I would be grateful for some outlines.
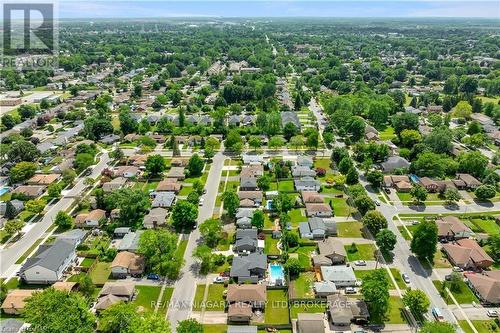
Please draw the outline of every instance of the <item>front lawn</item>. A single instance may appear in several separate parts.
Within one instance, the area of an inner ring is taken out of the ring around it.
[[[136,288],[137,294],[136,298],[133,303],[137,306],[150,311],[154,311],[157,302],[160,295],[161,290],[161,286],[149,286],[138,285]]]
[[[224,311],[225,305],[225,301],[223,297],[223,294],[226,288],[225,288],[223,284],[210,284],[208,288],[208,292],[206,301],[205,302],[205,310],[208,311]]]
[[[90,272],[89,274],[92,280],[92,282],[98,286],[102,286],[108,279],[111,273],[111,264],[107,262],[100,262],[95,265],[95,266]]]
[[[312,272],[304,272],[299,274],[299,275],[296,279],[292,281],[293,286],[294,298],[314,298],[314,294],[313,285],[315,281],[315,274]]]
[[[173,293],[174,289],[173,287],[166,287],[163,294],[158,308],[158,312],[164,315],[166,315],[167,311],[168,311],[169,303]]]
[[[223,333],[227,331],[227,325],[225,324],[203,324],[203,332],[206,333]]]
[[[459,304],[466,304],[479,303],[478,299],[472,292],[465,282],[461,281],[458,283],[459,289],[455,291],[450,289],[449,284],[447,285],[451,292],[454,297]],[[443,282],[438,280],[433,280],[433,283],[441,295],[444,300],[449,304],[453,304],[453,302],[447,293],[443,290]]]
[[[401,311],[404,307],[404,305],[401,298],[397,296],[390,296],[389,302],[390,306],[389,310],[386,314],[386,318],[383,323],[390,324],[404,324],[405,322],[404,318],[401,313]]]
[[[290,321],[288,307],[288,301],[287,294],[286,290],[267,290],[267,304],[265,310],[265,323],[278,325],[279,324],[288,324]]]
[[[476,231],[483,232],[488,234],[491,236],[500,234],[500,227],[493,218],[485,219],[475,218],[471,218],[470,220],[472,224],[478,228],[480,230],[473,230]]]
[[[201,311],[202,309],[202,305],[205,291],[206,285],[204,284],[198,284],[196,287],[195,295],[193,303],[193,311]]]
[[[472,323],[476,329],[478,333],[495,333],[500,332],[500,328],[498,324],[496,324],[494,320],[471,320]],[[466,320],[460,320],[459,323],[460,327],[463,329],[464,333],[473,333],[473,331],[469,325]]]
[[[338,223],[337,224],[337,229],[338,237],[353,238],[362,238],[362,233],[361,229],[363,228],[363,224],[360,222],[340,222]]]
[[[407,287],[407,285],[403,280],[401,276],[401,272],[396,268],[390,268],[390,270],[396,282],[396,283],[400,289],[406,289]]]
[[[356,244],[356,246],[348,245],[344,246],[347,253],[347,256],[349,261],[363,260],[375,260],[374,251],[375,253],[375,247],[371,244]]]
[[[178,194],[180,196],[186,196],[193,191],[193,187],[191,186],[182,186],[182,187]]]
[[[334,215],[337,216],[348,216],[357,210],[351,207],[350,207],[345,198],[329,198],[328,197],[327,202],[331,201],[333,205]]]

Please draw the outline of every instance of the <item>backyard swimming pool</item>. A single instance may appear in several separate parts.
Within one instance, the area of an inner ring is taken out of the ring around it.
[[[285,283],[284,270],[282,265],[276,264],[269,264],[268,271],[269,269],[269,285],[273,286],[280,285],[284,285]]]
[[[0,196],[8,192],[9,190],[9,188],[7,187],[1,187],[0,190]]]

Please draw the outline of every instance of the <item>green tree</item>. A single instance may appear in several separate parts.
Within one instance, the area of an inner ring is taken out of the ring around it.
[[[411,129],[404,129],[400,134],[401,144],[405,147],[411,148],[412,146],[421,142],[422,141],[422,137],[419,131]]]
[[[77,154],[73,163],[73,167],[77,170],[77,173],[80,173],[90,166],[94,164],[94,156],[88,153],[80,153],[78,154]]]
[[[263,191],[268,191],[270,187],[271,180],[269,176],[265,175],[263,175],[257,179],[257,184],[260,190],[261,189]]]
[[[453,135],[452,131],[448,127],[443,126],[437,127],[432,130],[430,134],[426,136],[424,141],[427,147],[428,147],[434,152],[439,154],[442,153],[447,153],[451,152]]]
[[[93,298],[94,294],[96,288],[91,278],[88,274],[81,274],[79,279],[78,280],[78,290],[85,298],[89,300]]]
[[[159,176],[162,173],[166,170],[167,166],[165,160],[161,155],[157,154],[153,155],[149,155],[146,160],[145,163],[145,168],[148,173],[153,177]]]
[[[484,201],[493,198],[496,194],[496,190],[494,186],[492,185],[486,184],[482,184],[484,185],[481,185],[475,189],[474,193],[479,200]]]
[[[22,161],[24,162],[20,162],[13,166],[10,170],[9,176],[10,178],[10,182],[13,183],[21,182],[30,178],[34,175],[37,169],[37,165],[35,163]]]
[[[369,309],[371,320],[374,322],[382,322],[389,308],[389,282],[386,273],[384,269],[378,269],[366,275],[362,280],[361,295],[362,293],[364,299],[367,303]]]
[[[136,306],[132,303],[120,302],[112,305],[100,313],[99,320],[99,330],[104,333],[136,333],[132,331],[133,322],[138,320],[138,315]]]
[[[4,227],[4,231],[8,234],[6,235],[12,236],[16,234],[20,231],[21,231],[24,225],[24,222],[20,220],[16,219],[14,220],[9,220],[5,223]]]
[[[209,219],[202,223],[199,227],[200,232],[206,244],[211,248],[215,248],[217,245],[221,237],[222,228],[221,223],[219,219]]]
[[[351,185],[353,185],[359,182],[359,177],[358,173],[354,167],[351,167],[347,173],[346,176],[346,184]]]
[[[404,130],[418,130],[419,122],[419,116],[416,114],[404,112],[404,113],[397,114],[392,117],[392,124],[394,128],[396,134],[398,135]]]
[[[454,326],[450,323],[446,322],[430,321],[426,321],[423,325],[420,330],[420,333],[456,333],[456,330]]]
[[[405,293],[402,298],[403,304],[409,308],[410,310],[416,317],[421,318],[424,313],[426,313],[430,305],[430,302],[425,292],[421,290],[417,289],[413,289],[409,288]]]
[[[17,162],[18,161],[35,162],[40,156],[40,152],[33,143],[25,140],[19,140],[12,143],[7,153],[9,160]]]
[[[424,202],[427,198],[428,193],[426,189],[423,186],[419,185],[414,185],[410,191],[411,198],[412,197],[416,203],[420,203]]]
[[[6,202],[5,212],[4,213],[4,217],[8,220],[14,219],[18,212],[17,211],[13,204],[12,204],[10,200]]]
[[[60,183],[52,183],[47,187],[48,195],[52,198],[59,198],[61,194],[62,188],[62,184]]]
[[[172,212],[172,223],[174,227],[178,230],[191,230],[196,224],[196,220],[198,216],[198,207],[189,202],[184,200],[179,200],[175,205]]]
[[[293,203],[292,200],[286,193],[280,192],[272,201],[272,207],[276,212],[281,213],[286,213],[290,211],[293,207]]]
[[[376,243],[380,249],[381,253],[387,254],[394,249],[395,245],[397,241],[396,235],[390,230],[388,229],[381,229],[376,235]]]
[[[147,267],[150,271],[170,279],[176,279],[178,276],[184,260],[177,254],[177,235],[170,232],[164,229],[150,229],[143,232],[140,237],[139,242],[138,252],[144,255]]]
[[[54,222],[59,228],[64,229],[68,229],[72,227],[73,223],[72,219],[70,215],[63,211],[59,211],[57,214],[55,219]]]
[[[314,149],[318,147],[319,143],[319,134],[317,130],[313,129],[308,134],[306,138],[306,146]]]
[[[466,152],[462,153],[458,156],[459,172],[460,171],[464,173],[468,173],[478,178],[482,178],[484,174],[489,162],[487,157],[483,155],[480,151],[474,151],[470,152]]]
[[[226,137],[225,142],[225,148],[228,150],[238,154],[240,153],[243,147],[243,142],[242,138],[236,129],[234,129],[229,131]]]
[[[466,101],[459,101],[453,110],[453,116],[457,118],[460,118],[469,119],[472,113],[472,106]]]
[[[374,210],[370,210],[364,215],[362,221],[364,226],[365,226],[371,231],[373,235],[377,235],[380,230],[383,229],[387,228],[388,223],[387,222],[386,218],[378,211]]]
[[[129,226],[133,225],[142,219],[150,207],[149,195],[140,189],[126,188],[121,188],[123,189],[116,190],[104,196],[105,209],[109,211],[116,208],[120,210],[119,219],[120,225]]]
[[[372,185],[372,187],[376,189],[380,187],[383,181],[384,176],[382,172],[377,170],[375,170],[367,173],[366,176],[367,181]]]
[[[124,135],[137,132],[139,125],[137,121],[133,118],[128,110],[121,110],[119,114],[120,129]]]
[[[177,333],[203,333],[204,331],[203,325],[194,319],[186,319],[186,320],[179,321],[176,329]]]
[[[426,220],[419,224],[414,232],[410,247],[412,252],[420,259],[423,260],[427,259],[432,262],[436,251],[438,239],[437,232],[437,227],[434,221],[428,221]]]
[[[446,202],[450,205],[452,205],[459,201],[461,198],[461,196],[459,192],[456,188],[447,188],[444,193],[444,198],[445,196]]]
[[[26,210],[35,214],[39,214],[40,213],[44,210],[45,206],[46,205],[44,201],[40,200],[30,200],[25,203],[25,208]]]
[[[187,168],[188,168],[190,177],[196,177],[201,175],[203,171],[204,165],[204,160],[200,158],[198,154],[194,153],[189,160]]]
[[[284,141],[281,137],[277,136],[271,137],[268,144],[271,149],[275,149],[276,150],[284,146]]]
[[[258,230],[262,230],[264,227],[264,223],[265,219],[264,214],[261,210],[256,210],[253,215],[251,219],[251,223],[253,227],[257,228]]]
[[[262,143],[260,139],[258,137],[254,136],[252,137],[251,137],[248,143],[250,144],[248,145],[254,149],[254,151],[261,147]]]
[[[284,266],[285,271],[289,274],[290,278],[294,278],[299,276],[300,272],[302,271],[302,267],[299,260],[296,258],[289,258],[286,262]]]
[[[223,206],[227,213],[231,218],[235,218],[236,212],[239,206],[239,198],[235,191],[226,191],[222,194]]]
[[[40,292],[35,292],[32,296],[27,299],[23,314],[24,319],[31,324],[30,331],[35,333],[52,332],[69,332],[90,333],[95,331],[95,316],[89,311],[87,302],[80,294],[56,290],[52,288],[48,288]]]
[[[373,210],[376,208],[375,203],[365,194],[364,194],[357,196],[354,200],[354,204],[357,208],[361,215],[365,215],[368,211]]]

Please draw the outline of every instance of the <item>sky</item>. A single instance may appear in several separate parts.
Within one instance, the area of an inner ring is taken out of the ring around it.
[[[256,0],[227,0],[223,1],[195,0],[174,1],[164,0],[151,1],[141,0],[130,1],[108,0],[94,1],[58,0],[59,18],[136,18],[159,17],[471,17],[498,18],[500,23],[500,1],[463,1],[443,0],[439,1],[423,0],[418,1],[406,0],[383,1],[371,0],[354,0],[350,1],[334,0],[298,0],[294,1],[276,0],[272,1]]]

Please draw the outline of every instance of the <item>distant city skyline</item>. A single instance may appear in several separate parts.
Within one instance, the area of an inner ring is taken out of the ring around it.
[[[500,1],[367,1],[234,1],[107,1],[85,1],[59,0],[59,18],[136,18],[159,17],[345,17],[375,17],[382,18],[413,17],[417,18],[434,17],[500,18]]]

